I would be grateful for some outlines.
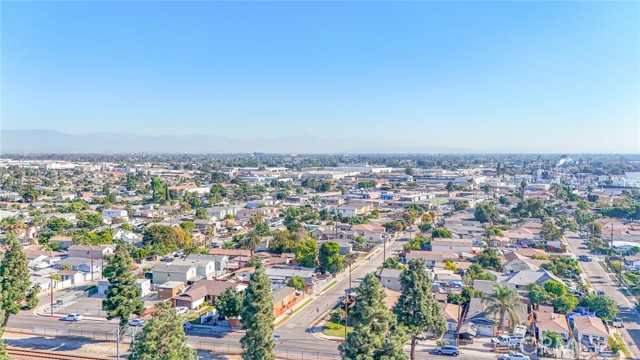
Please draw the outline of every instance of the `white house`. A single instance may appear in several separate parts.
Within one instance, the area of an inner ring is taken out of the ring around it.
[[[431,247],[432,251],[437,252],[445,252],[454,253],[460,255],[464,253],[471,253],[473,249],[472,250],[473,239],[462,239],[440,238],[434,238],[431,242]]]
[[[121,218],[127,220],[128,218],[128,214],[126,210],[122,209],[106,209],[102,210],[101,214],[103,217],[114,218],[116,217]]]
[[[397,291],[402,291],[400,280],[400,275],[402,274],[402,270],[392,269],[382,268],[384,269],[379,270],[377,274],[383,286],[392,290]]]

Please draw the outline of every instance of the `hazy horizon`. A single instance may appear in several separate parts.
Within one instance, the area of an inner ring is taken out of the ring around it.
[[[523,152],[596,153],[640,153],[640,2],[162,2],[2,2],[2,130],[43,129],[79,136],[98,133],[133,134],[140,136],[216,136],[250,142],[255,139],[282,139],[308,136],[319,139],[366,139],[371,149],[467,149],[480,152],[489,149],[515,149]],[[347,146],[329,141],[327,145],[349,150]],[[309,144],[310,148],[324,149],[322,144]],[[274,144],[274,150],[288,144]]]

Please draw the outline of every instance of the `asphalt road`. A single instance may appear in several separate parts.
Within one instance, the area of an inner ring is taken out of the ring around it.
[[[589,281],[595,290],[604,291],[607,296],[612,298],[619,305],[620,309],[619,317],[623,319],[625,327],[619,330],[630,351],[633,353],[634,357],[640,357],[640,325],[639,321],[640,317],[633,304],[617,287],[609,275],[600,264],[598,260],[604,261],[604,257],[599,257],[591,255],[586,247],[581,243],[582,239],[577,236],[567,236],[566,238],[573,253],[577,255],[589,255],[595,260],[591,262],[580,262],[582,268]]]

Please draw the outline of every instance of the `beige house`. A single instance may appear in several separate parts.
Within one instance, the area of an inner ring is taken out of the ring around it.
[[[540,341],[543,337],[544,333],[549,332],[554,332],[559,334],[565,341],[565,342],[569,340],[571,331],[565,315],[554,313],[552,307],[550,311],[535,311],[535,333]]]
[[[464,253],[471,253],[473,240],[471,239],[463,239],[441,238],[434,238],[431,242],[431,248],[433,252],[445,252],[454,253],[460,255]]]
[[[580,342],[584,344],[590,344],[601,345],[605,344],[609,336],[607,328],[601,319],[597,317],[579,316],[574,316],[573,320],[574,322],[574,329]]]

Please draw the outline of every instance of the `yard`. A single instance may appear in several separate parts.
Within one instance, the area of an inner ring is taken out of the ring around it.
[[[340,324],[329,321],[323,327],[323,333],[328,336],[336,337],[340,338],[344,338],[345,331],[344,328],[344,324]],[[347,330],[348,332],[353,331],[353,327],[348,325]]]

